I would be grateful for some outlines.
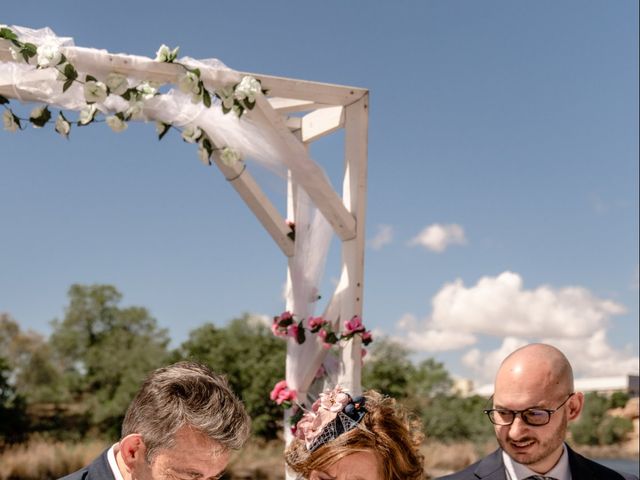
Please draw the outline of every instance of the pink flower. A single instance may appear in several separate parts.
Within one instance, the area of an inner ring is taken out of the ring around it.
[[[322,317],[309,317],[308,322],[308,328],[313,332],[317,332],[326,322]]]
[[[325,390],[325,392],[321,393],[319,398],[320,402],[320,408],[336,413],[342,411],[347,404],[348,404],[350,400],[350,396],[343,391],[342,387],[337,386],[332,390]]]
[[[294,323],[294,324],[288,326],[287,329],[287,336],[295,339],[296,338],[297,338],[299,328],[297,324]]]
[[[370,331],[363,331],[361,335],[362,341],[364,345],[367,345],[373,341],[373,339],[372,335]]]
[[[296,437],[305,440],[308,449],[312,443],[322,432],[325,426],[335,419],[338,413],[344,409],[345,405],[350,402],[350,396],[342,390],[341,386],[337,386],[332,390],[325,390],[315,402],[312,406],[311,411],[306,412],[297,424],[295,433]]]
[[[285,311],[279,316],[280,320],[284,321],[291,320],[293,319],[293,315],[291,312],[287,311]]]
[[[286,380],[282,380],[276,384],[270,394],[270,398],[274,401],[279,405],[281,405],[286,402],[294,401],[297,397],[297,392],[294,390],[290,390],[287,385]]]
[[[356,315],[350,320],[345,323],[345,329],[344,335],[348,335],[363,332],[365,329],[363,325],[360,317]]]

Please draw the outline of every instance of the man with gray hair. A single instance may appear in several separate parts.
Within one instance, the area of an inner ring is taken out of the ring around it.
[[[213,372],[206,366],[192,362],[181,362],[153,371],[146,379],[127,410],[123,423],[120,441],[108,449],[90,465],[61,479],[64,480],[116,480],[215,479],[221,476],[229,461],[230,451],[240,449],[246,441],[250,432],[250,420],[240,400],[234,395],[224,377]]]
[[[502,363],[496,375],[492,408],[484,411],[493,425],[500,448],[478,462],[459,472],[442,478],[448,480],[576,480],[589,479],[610,480],[637,479],[635,475],[619,473],[576,453],[564,442],[569,421],[575,420],[579,416],[584,404],[584,395],[580,392],[575,392],[572,368],[564,354],[554,346],[543,344],[530,344],[511,353]]]

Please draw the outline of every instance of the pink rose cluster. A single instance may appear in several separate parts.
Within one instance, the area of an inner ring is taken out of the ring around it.
[[[297,338],[299,331],[300,325],[296,324],[292,312],[286,311],[278,316],[274,316],[271,328],[272,332],[275,336],[286,338]]]
[[[313,442],[322,432],[325,426],[335,419],[339,412],[343,411],[346,405],[351,402],[351,397],[340,386],[336,386],[333,390],[325,390],[313,404],[311,410],[305,413],[297,424],[294,432],[296,437],[304,440],[308,449]]]
[[[271,400],[275,401],[278,405],[282,405],[286,408],[290,407],[293,401],[295,401],[297,397],[297,393],[295,390],[289,389],[286,380],[280,380],[274,387],[270,394]]]
[[[366,330],[360,317],[356,315],[350,320],[345,322],[345,330],[339,335],[334,331],[330,323],[321,317],[309,317],[307,321],[307,327],[310,333],[317,334],[322,341],[323,347],[327,349],[341,340],[350,340],[356,335],[361,335],[362,343],[366,346],[372,342],[373,338],[371,332]],[[296,322],[293,313],[286,311],[281,314],[273,318],[273,322],[271,328],[274,335],[284,338],[291,338],[295,339],[297,343],[302,344],[306,339],[305,328],[302,321]]]
[[[362,321],[361,317],[356,315],[350,320],[345,323],[345,329],[341,335],[341,339],[349,339],[358,333],[361,337],[362,341],[365,346],[372,342],[373,338],[371,332],[366,330]]]

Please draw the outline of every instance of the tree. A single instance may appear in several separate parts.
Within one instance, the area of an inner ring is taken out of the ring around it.
[[[13,383],[17,393],[29,404],[38,403],[57,403],[67,399],[67,393],[61,380],[61,368],[54,358],[53,353],[45,338],[41,335],[33,331],[22,332],[18,324],[7,314],[0,314],[0,355],[6,358],[12,371]]]
[[[6,359],[0,356],[0,447],[5,443],[12,443],[24,440],[28,432],[28,422],[26,414],[26,406],[22,397],[16,393],[9,381],[11,374],[11,370]]]
[[[594,392],[590,392],[585,395],[584,405],[579,419],[571,425],[570,430],[573,439],[577,444],[599,445],[598,426],[602,421],[606,413],[609,403],[607,398]]]
[[[362,382],[364,389],[372,389],[400,400],[409,397],[411,393],[411,382],[416,376],[416,369],[409,357],[409,350],[398,343],[385,338],[379,338],[374,342],[369,354],[367,355],[362,372]]]
[[[481,411],[486,408],[487,400],[479,396],[462,397],[455,395],[438,394],[429,399],[422,412],[422,418],[427,437],[443,441],[459,441],[463,440],[478,441],[483,441],[493,436],[493,426]]]
[[[273,335],[268,327],[255,317],[246,314],[241,317],[234,319],[224,328],[219,328],[210,323],[204,325],[190,333],[189,339],[174,352],[174,359],[191,359],[205,363],[215,371],[226,374],[231,387],[242,399],[252,420],[254,434],[267,439],[277,438],[283,413],[281,408],[269,399],[269,394],[275,383],[284,378],[286,347],[286,343]]]
[[[89,286],[74,284],[69,289],[69,303],[62,321],[53,320],[54,330],[50,342],[55,352],[61,358],[64,368],[64,376],[72,392],[89,407],[93,421],[101,430],[114,434],[119,427],[127,407],[147,373],[165,363],[168,354],[167,347],[169,340],[166,330],[159,328],[156,321],[144,307],[120,308],[121,295],[115,287],[108,285],[93,285]]]

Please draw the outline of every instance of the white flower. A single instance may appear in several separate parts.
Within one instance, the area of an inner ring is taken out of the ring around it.
[[[202,133],[202,131],[197,126],[191,125],[187,125],[189,126],[185,127],[182,133],[182,137],[186,142],[190,143],[194,143],[198,140]]]
[[[43,68],[54,67],[60,63],[62,56],[61,52],[58,45],[54,43],[45,43],[37,47],[37,65]]]
[[[55,127],[55,131],[61,135],[67,138],[70,131],[70,123],[66,120],[62,114],[60,112],[56,120]]]
[[[261,92],[261,86],[259,82],[254,78],[250,76],[245,76],[237,86],[235,89],[235,96],[238,100],[242,100],[246,99],[250,103],[255,102],[255,98],[257,94]]]
[[[128,81],[126,76],[118,73],[112,72],[107,77],[105,82],[110,92],[116,95],[121,95],[125,93],[128,88]]]
[[[107,95],[107,88],[105,84],[98,81],[90,80],[85,83],[84,88],[84,95],[86,103],[91,103],[102,102],[106,99]]]
[[[46,107],[46,106],[42,105],[44,106],[36,107],[32,110],[30,114],[30,118],[39,119],[37,118],[41,117]]]
[[[152,98],[157,92],[157,87],[151,82],[146,81],[139,84],[136,88],[141,98],[145,100]]]
[[[159,135],[163,133],[166,130],[167,126],[168,125],[160,121],[156,121],[155,125],[156,127],[156,133]]]
[[[97,109],[95,105],[88,105],[80,111],[79,116],[79,120],[78,120],[81,125],[86,125],[90,123],[94,119]]]
[[[177,46],[173,51],[166,45],[162,44],[156,53],[155,61],[166,62],[172,62],[176,59],[179,49]]]
[[[201,161],[204,165],[208,166],[211,164],[208,151],[200,144],[199,147],[198,151],[198,155]]]
[[[199,83],[199,77],[194,73],[190,71],[186,71],[184,74],[179,77],[178,82],[178,86],[181,92],[185,93],[198,94],[200,90]]]
[[[15,120],[14,115],[12,111],[7,109],[3,114],[3,119],[4,129],[10,132],[15,132],[18,130],[19,126]]]
[[[228,147],[224,147],[220,155],[220,159],[224,165],[231,167],[241,160],[240,154],[234,150]]]
[[[128,118],[135,120],[140,120],[145,118],[143,112],[144,102],[139,100],[129,101],[129,108],[126,110],[125,115]]]
[[[232,109],[234,102],[234,94],[233,87],[226,87],[222,88],[216,89],[216,93],[221,100],[224,108],[227,109]]]
[[[121,132],[127,129],[128,127],[127,123],[117,116],[113,115],[106,118],[106,122],[109,127],[115,132]]]

